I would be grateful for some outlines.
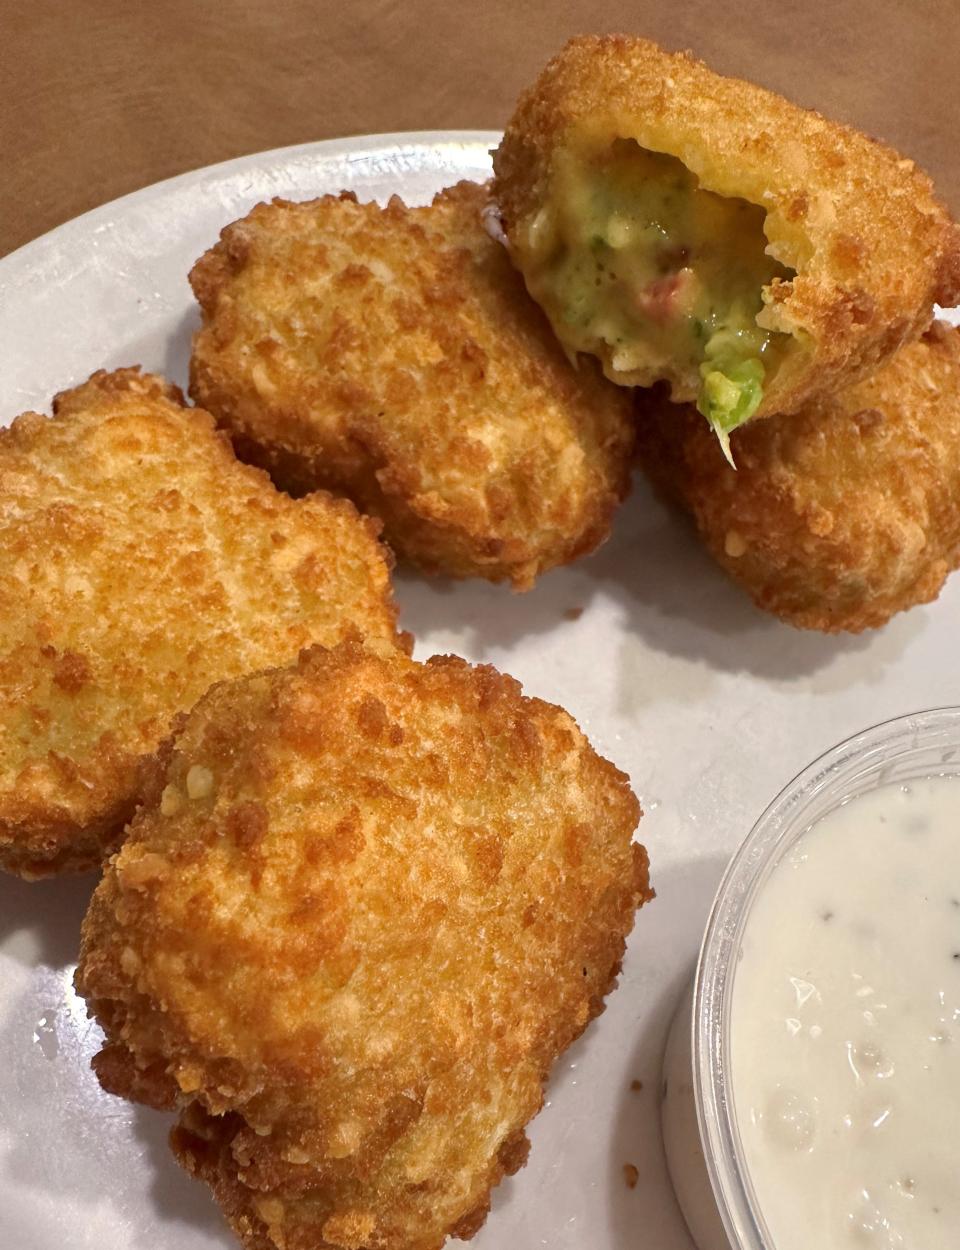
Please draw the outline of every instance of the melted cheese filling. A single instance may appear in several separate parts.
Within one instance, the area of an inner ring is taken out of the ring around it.
[[[757,315],[764,309],[762,290],[778,279],[789,280],[793,273],[767,254],[761,207],[701,189],[695,176],[677,158],[644,150],[632,140],[620,140],[588,157],[566,151],[559,154],[553,171],[550,202],[527,231],[528,284],[567,349],[605,356],[614,375],[642,370],[669,381],[691,396],[725,443],[730,432],[753,415],[762,400],[764,381],[776,367],[789,337],[757,326]]]

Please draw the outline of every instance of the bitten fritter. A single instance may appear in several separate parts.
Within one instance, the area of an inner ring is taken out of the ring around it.
[[[639,37],[576,37],[550,62],[520,101],[494,159],[495,188],[515,261],[569,351],[596,354],[614,382],[644,386],[666,380],[675,401],[695,401],[722,440],[751,416],[789,411],[862,378],[929,326],[934,301],[949,307],[960,298],[960,231],[937,198],[925,173],[891,149],[748,82],[720,76],[687,53],[671,54]]]
[[[960,331],[937,321],[922,339],[903,348],[878,374],[833,398],[811,403],[800,412],[749,425],[731,439],[737,470],[731,469],[711,435],[691,406],[677,408],[655,393],[638,394],[639,461],[652,481],[667,495],[679,500],[692,514],[708,550],[759,606],[804,629],[857,632],[882,625],[895,613],[936,598],[949,572],[960,564]]]
[[[526,1160],[524,1126],[541,1106],[543,1084],[554,1058],[581,1033],[613,985],[636,908],[650,897],[646,851],[630,839],[641,812],[625,776],[595,753],[569,714],[522,693],[513,679],[449,656],[419,664],[383,644],[348,642],[333,650],[312,648],[292,667],[216,686],[185,719],[168,748],[154,801],[139,813],[120,852],[111,860],[85,919],[77,985],[108,1039],[93,1065],[107,1090],[182,1114],[171,1143],[182,1166],[209,1183],[234,1230],[249,1250],[438,1250],[448,1235],[468,1237],[484,1222],[492,1187]]]
[[[592,366],[573,370],[500,244],[484,228],[485,187],[465,182],[440,194],[429,207],[408,208],[395,196],[385,209],[346,193],[305,203],[264,203],[222,232],[221,241],[195,264],[190,280],[203,311],[204,327],[194,339],[191,392],[229,431],[241,456],[266,467],[280,484],[296,491],[320,486],[349,495],[362,510],[383,519],[386,538],[398,555],[430,573],[508,581],[526,590],[542,572],[589,552],[608,535],[613,512],[628,488],[632,431],[628,403]]]
[[[56,397],[53,418],[25,413],[0,435],[0,866],[28,878],[94,867],[112,847],[138,801],[146,764],[179,711],[187,709],[215,681],[291,660],[306,644],[334,644],[355,629],[387,640],[396,637],[389,554],[378,542],[376,523],[359,517],[351,504],[320,495],[296,502],[276,491],[264,473],[239,464],[208,413],[185,408],[177,389],[135,369],[95,373],[87,383]]]

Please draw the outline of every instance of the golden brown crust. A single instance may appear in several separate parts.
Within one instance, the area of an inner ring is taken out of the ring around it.
[[[646,852],[630,840],[640,810],[624,776],[594,753],[572,719],[558,708],[523,696],[513,679],[449,656],[420,665],[381,643],[305,651],[298,665],[215,687],[187,717],[170,748],[162,797],[138,815],[119,854],[111,860],[85,919],[77,984],[108,1037],[97,1068],[107,1088],[154,1105],[183,1109],[173,1147],[184,1166],[209,1182],[232,1225],[247,1247],[437,1250],[448,1234],[469,1235],[483,1220],[491,1187],[526,1158],[523,1126],[538,1110],[549,1065],[599,1011],[614,982],[635,909],[650,896]]]
[[[937,322],[921,340],[905,347],[874,377],[796,414],[753,424],[735,433],[731,443],[738,470],[730,469],[704,420],[691,406],[673,406],[654,392],[638,396],[638,459],[652,481],[691,512],[709,551],[759,606],[802,628],[855,632],[882,625],[895,613],[936,598],[948,573],[960,563],[960,331]]]
[[[483,229],[486,188],[465,182],[439,195],[430,208],[408,208],[395,197],[384,210],[345,193],[308,202],[263,204],[222,232],[221,241],[196,263],[190,278],[206,322],[194,342],[191,392],[229,430],[241,455],[268,468],[281,484],[300,490],[321,486],[347,494],[364,510],[384,519],[385,536],[397,553],[430,573],[508,580],[526,589],[541,572],[588,552],[608,535],[613,510],[628,488],[632,428],[625,399],[590,366],[573,371],[502,249]]]
[[[774,257],[798,273],[793,281],[774,285],[760,323],[801,340],[767,388],[759,415],[796,410],[818,394],[828,395],[871,372],[902,344],[918,336],[930,323],[934,301],[948,307],[960,300],[960,232],[934,194],[930,179],[909,160],[849,127],[834,123],[751,83],[718,75],[688,53],[669,54],[650,41],[626,36],[588,36],[572,39],[521,99],[494,159],[496,193],[516,263],[524,268],[524,230],[548,197],[552,162],[558,149],[606,145],[615,137],[632,138],[644,148],[677,156],[708,190],[745,199],[767,210],[766,230]],[[657,378],[630,374],[616,380],[647,385]]]
[[[287,660],[313,641],[335,643],[353,628],[387,638],[396,635],[387,553],[376,541],[377,527],[344,501],[322,496],[295,502],[276,491],[263,472],[240,465],[208,413],[183,408],[181,392],[155,377],[124,369],[96,373],[84,384],[55,398],[53,419],[28,412],[0,431],[0,840],[0,866],[27,877],[93,867],[112,846],[147,783],[149,760],[177,712],[190,706],[213,681]]]

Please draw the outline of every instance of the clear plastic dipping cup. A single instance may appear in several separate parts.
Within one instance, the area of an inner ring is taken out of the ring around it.
[[[693,982],[684,995],[670,1029],[664,1058],[661,1111],[664,1146],[675,1193],[693,1239],[700,1250],[775,1250],[747,1170],[730,1075],[731,1010],[738,955],[755,900],[778,862],[812,826],[840,805],[885,785],[938,776],[960,776],[960,708],[945,708],[913,714],[879,724],[844,741],[814,761],[783,790],[761,816],[725,871],[710,913]]]

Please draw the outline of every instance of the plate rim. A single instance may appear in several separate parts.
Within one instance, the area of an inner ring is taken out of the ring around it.
[[[94,207],[55,226],[0,257],[0,293],[23,267],[28,267],[34,262],[34,253],[45,251],[53,245],[67,245],[116,213],[134,208],[161,193],[175,192],[213,176],[229,176],[264,163],[315,157],[357,156],[366,157],[379,152],[395,152],[399,149],[419,149],[496,147],[502,137],[502,130],[473,129],[399,131],[334,137],[260,150],[191,169],[145,185]]]

